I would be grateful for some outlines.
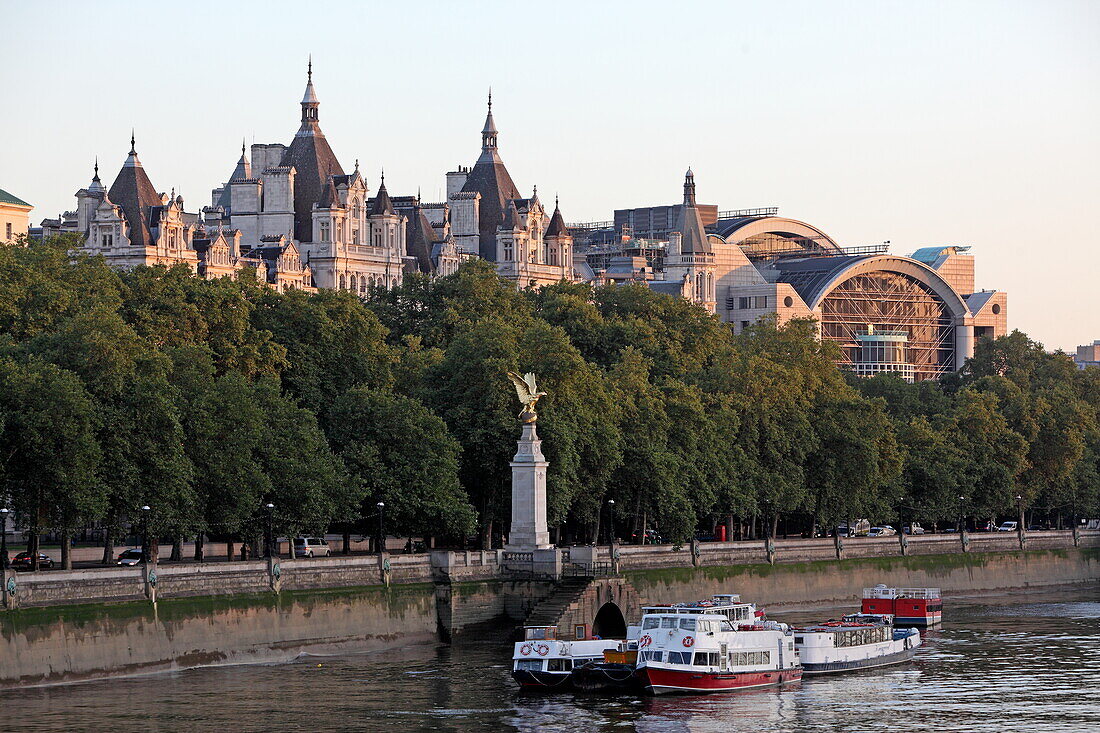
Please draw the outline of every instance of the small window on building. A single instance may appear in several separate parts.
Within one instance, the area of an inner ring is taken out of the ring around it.
[[[587,639],[587,632],[585,624],[579,624],[575,626],[575,639]]]
[[[109,248],[113,246],[113,234],[102,234],[102,248]]]
[[[754,303],[753,307],[758,309],[767,308],[768,306],[768,300],[767,296],[756,296],[754,299]]]
[[[793,306],[793,298],[789,295],[784,298],[783,303],[785,307],[789,308]]]
[[[6,225],[6,239],[11,241],[12,237],[12,231],[13,233],[12,223],[8,222]]]
[[[748,297],[738,297],[738,309],[748,309],[752,307],[752,298]]]

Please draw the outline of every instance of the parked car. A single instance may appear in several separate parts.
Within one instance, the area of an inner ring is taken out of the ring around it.
[[[134,566],[140,564],[142,561],[142,550],[138,549],[128,549],[119,554],[116,561],[116,565],[123,566]]]
[[[294,545],[295,555],[299,557],[325,557],[330,555],[330,549],[326,540],[322,538],[316,538],[312,537],[306,538],[300,537],[294,539]]]
[[[892,526],[885,525],[873,527],[869,530],[868,535],[870,537],[876,537],[893,536],[897,534],[896,530]]]
[[[33,557],[31,552],[21,552],[11,560],[10,565],[14,570],[31,570]],[[49,556],[40,552],[38,555],[38,567],[41,569],[49,569],[53,567],[54,563],[53,559]]]
[[[645,532],[645,544],[663,544],[664,540],[655,529],[647,529]],[[632,535],[632,541],[640,545],[642,536],[640,532],[634,532]]]
[[[919,524],[914,522],[910,525],[904,528],[905,534],[916,535],[923,535],[927,533],[925,529]]]
[[[1044,528],[1039,524],[1032,524],[1027,527],[1027,531],[1043,531]]]
[[[1015,532],[1018,526],[1018,522],[1014,521],[1006,521],[997,527],[996,531],[1001,532]]]
[[[870,521],[863,519],[854,521],[850,527],[848,523],[842,523],[836,527],[836,534],[842,537],[850,537],[867,536],[871,528]]]

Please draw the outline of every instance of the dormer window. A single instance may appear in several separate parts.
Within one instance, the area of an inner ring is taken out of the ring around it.
[[[105,233],[101,235],[101,244],[102,248],[109,248],[113,246],[113,235],[109,233]]]
[[[319,232],[320,240],[322,242],[328,242],[330,239],[330,226],[329,222],[320,222]]]

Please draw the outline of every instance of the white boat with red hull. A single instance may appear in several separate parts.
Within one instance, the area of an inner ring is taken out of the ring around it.
[[[727,692],[751,688],[786,684],[801,679],[802,670],[791,632],[786,625],[764,620],[763,615],[754,605],[741,602],[738,596],[715,596],[712,600],[691,604],[644,607],[636,673],[644,688],[653,694]]]

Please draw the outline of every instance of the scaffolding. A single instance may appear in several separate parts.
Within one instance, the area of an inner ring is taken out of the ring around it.
[[[899,273],[880,271],[852,276],[835,288],[823,299],[821,307],[821,338],[835,342],[842,351],[840,366],[856,370],[861,358],[861,335],[866,339],[867,331],[907,334],[904,363],[911,366],[914,381],[936,379],[955,369],[955,330],[952,316],[947,306],[930,290],[916,279]]]

